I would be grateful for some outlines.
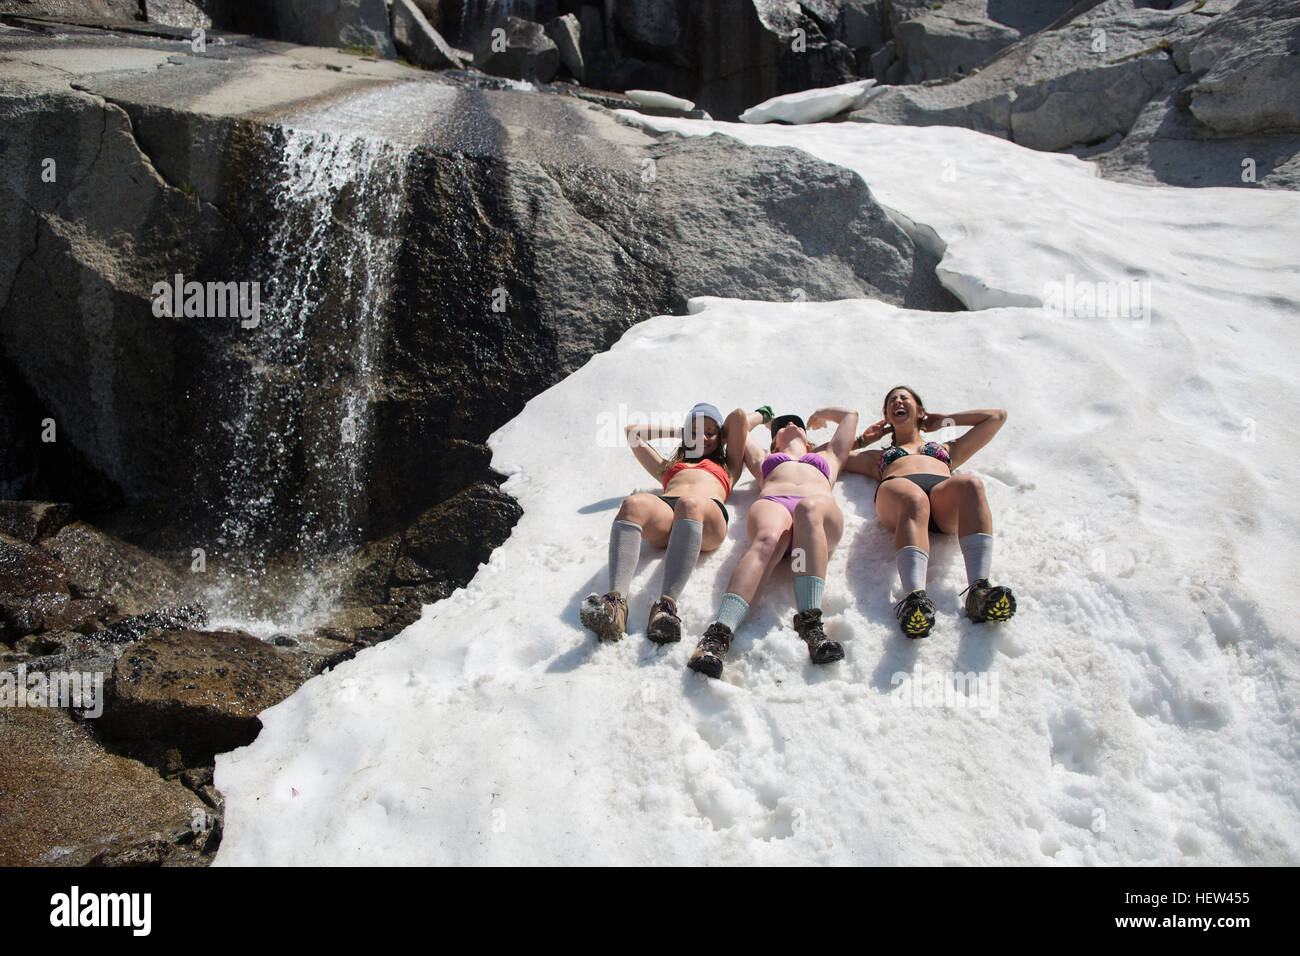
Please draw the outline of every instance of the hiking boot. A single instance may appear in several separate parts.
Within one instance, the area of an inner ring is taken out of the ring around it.
[[[895,605],[894,610],[902,631],[907,637],[915,639],[927,637],[935,623],[935,608],[923,589],[913,591]]]
[[[675,643],[681,640],[681,624],[674,600],[666,596],[662,597],[652,605],[647,628],[647,637],[652,641],[659,644]]]
[[[723,668],[723,661],[733,639],[733,634],[730,628],[720,622],[715,621],[705,632],[691,656],[687,666],[691,669],[712,678],[720,678]]]
[[[987,621],[1000,622],[1008,620],[1016,612],[1016,600],[1011,590],[1003,586],[991,586],[986,579],[979,579],[971,584],[961,593],[966,594],[965,608],[968,617],[971,621],[979,623]]]
[[[580,619],[583,625],[594,633],[601,640],[617,641],[622,637],[625,631],[627,616],[627,601],[615,590],[602,595],[590,594],[584,601],[580,611]]]
[[[822,625],[822,611],[816,607],[795,614],[793,622],[794,628],[807,645],[811,660],[817,664],[825,664],[841,660],[845,657],[842,645],[827,638]]]

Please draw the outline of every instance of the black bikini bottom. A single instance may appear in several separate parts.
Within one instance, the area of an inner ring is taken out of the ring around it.
[[[715,498],[711,498],[720,509],[724,518],[724,524],[729,525],[729,514],[727,509],[723,503]],[[659,498],[669,504],[673,508],[681,496],[674,496],[658,495]]]
[[[951,476],[928,474],[909,474],[907,475],[898,475],[882,479],[877,486],[873,501],[878,497],[880,486],[886,481],[898,478],[905,478],[910,480],[921,488],[929,499],[932,488],[946,480]],[[929,521],[929,530],[933,533],[943,533],[941,529],[937,526],[932,514]]]

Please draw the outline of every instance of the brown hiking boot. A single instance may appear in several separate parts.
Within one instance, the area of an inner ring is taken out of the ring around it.
[[[845,657],[842,645],[827,638],[822,625],[822,611],[818,608],[810,608],[795,615],[793,623],[794,628],[807,645],[812,661],[817,664],[825,664],[841,660]]]
[[[652,605],[647,628],[647,637],[655,643],[662,644],[679,642],[681,638],[681,624],[674,600],[665,595]]]
[[[715,621],[707,630],[699,642],[688,663],[688,668],[712,678],[719,678],[723,670],[723,661],[733,639],[733,634],[730,628],[720,622]]]
[[[625,632],[627,616],[627,601],[615,590],[602,595],[590,594],[584,601],[580,611],[580,619],[583,625],[594,633],[601,640],[618,641]]]

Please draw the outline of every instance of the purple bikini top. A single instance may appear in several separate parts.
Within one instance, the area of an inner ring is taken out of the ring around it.
[[[828,463],[821,455],[814,453],[808,453],[796,460],[801,463],[813,465],[830,481],[830,468]],[[790,455],[783,453],[775,453],[767,456],[761,464],[761,473],[764,480],[768,477],[769,472],[779,464],[793,460]]]

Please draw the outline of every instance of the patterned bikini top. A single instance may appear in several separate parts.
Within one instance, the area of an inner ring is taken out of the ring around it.
[[[784,453],[775,453],[767,456],[761,464],[761,474],[765,481],[771,470],[781,463],[792,461],[813,465],[830,481],[830,466],[824,457],[815,453],[809,453],[796,460],[789,455]]]
[[[878,476],[883,477],[885,469],[895,461],[910,454],[906,449],[900,446],[892,445],[883,450],[879,457],[878,464]],[[946,464],[951,464],[950,456],[940,443],[928,442],[920,449],[919,454],[930,456]]]

